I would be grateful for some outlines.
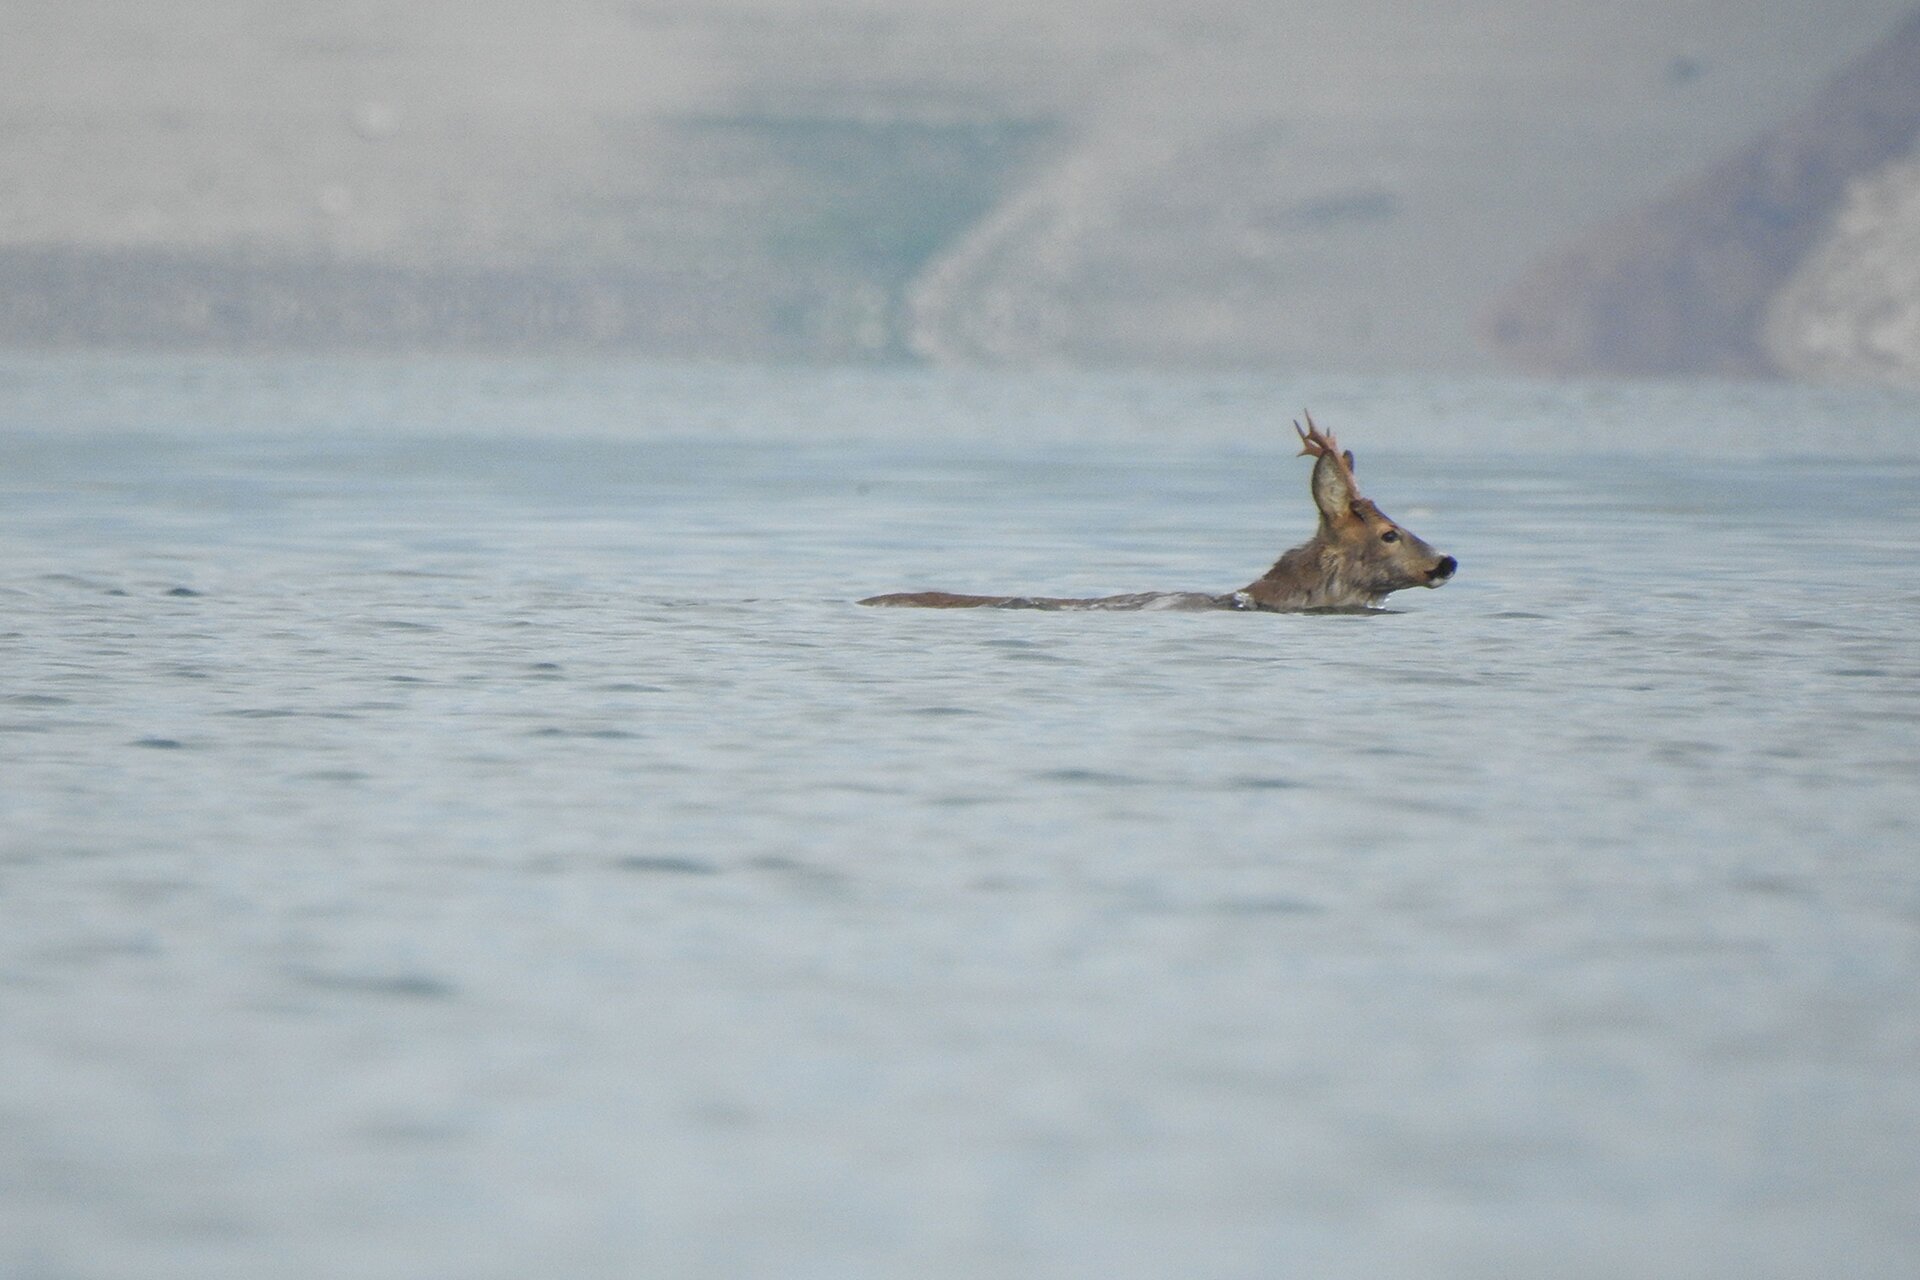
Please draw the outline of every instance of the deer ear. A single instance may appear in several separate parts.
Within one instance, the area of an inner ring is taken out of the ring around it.
[[[1355,518],[1352,510],[1353,504],[1359,497],[1350,480],[1350,472],[1339,464],[1332,455],[1324,454],[1316,459],[1311,478],[1311,491],[1315,504],[1323,518],[1332,524]]]

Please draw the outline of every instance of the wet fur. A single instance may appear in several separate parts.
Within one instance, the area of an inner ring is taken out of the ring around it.
[[[866,598],[861,605],[938,608],[990,607],[1065,610],[1233,609],[1289,612],[1375,608],[1392,592],[1416,586],[1437,587],[1449,580],[1458,566],[1453,557],[1443,555],[1385,515],[1372,501],[1359,495],[1351,453],[1340,450],[1333,436],[1319,431],[1308,414],[1306,428],[1294,423],[1303,443],[1302,454],[1316,459],[1309,486],[1321,520],[1313,538],[1283,554],[1265,574],[1238,591],[1222,595],[1188,592],[1148,592],[1089,598],[971,595],[939,591],[894,593]]]

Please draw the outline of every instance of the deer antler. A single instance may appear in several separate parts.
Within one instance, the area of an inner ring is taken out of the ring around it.
[[[1351,451],[1342,451],[1331,433],[1322,433],[1313,422],[1310,411],[1304,410],[1307,426],[1303,429],[1297,419],[1293,424],[1303,443],[1299,456],[1311,456],[1317,458],[1327,458],[1340,472],[1351,494],[1358,497],[1359,491],[1353,468],[1353,457]]]

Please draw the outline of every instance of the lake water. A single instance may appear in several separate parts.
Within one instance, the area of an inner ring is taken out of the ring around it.
[[[1920,405],[1897,395],[1733,385],[1596,387],[1327,378],[1016,377],[469,362],[18,357],[0,360],[0,1274],[11,1280],[627,1277],[1716,1277],[1911,1277],[1920,1237]],[[1379,616],[872,610],[851,600],[903,588],[1071,594],[1241,587],[1313,526],[1287,419],[1305,403],[1354,450],[1369,495],[1462,566],[1445,590],[1404,592]]]

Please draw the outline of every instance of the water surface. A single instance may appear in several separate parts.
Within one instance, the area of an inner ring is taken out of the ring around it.
[[[0,1270],[26,1278],[701,1276],[1907,1276],[1920,1241],[1920,578],[1920,404],[1895,396],[1740,386],[1609,388],[1320,379],[1025,378],[456,362],[243,362],[12,357],[0,369]],[[867,610],[854,598],[899,589],[1075,594],[1238,588],[1311,530],[1304,461],[1290,457],[1284,418],[1303,400],[1356,451],[1369,495],[1463,566],[1446,589],[1401,593],[1380,616]]]

